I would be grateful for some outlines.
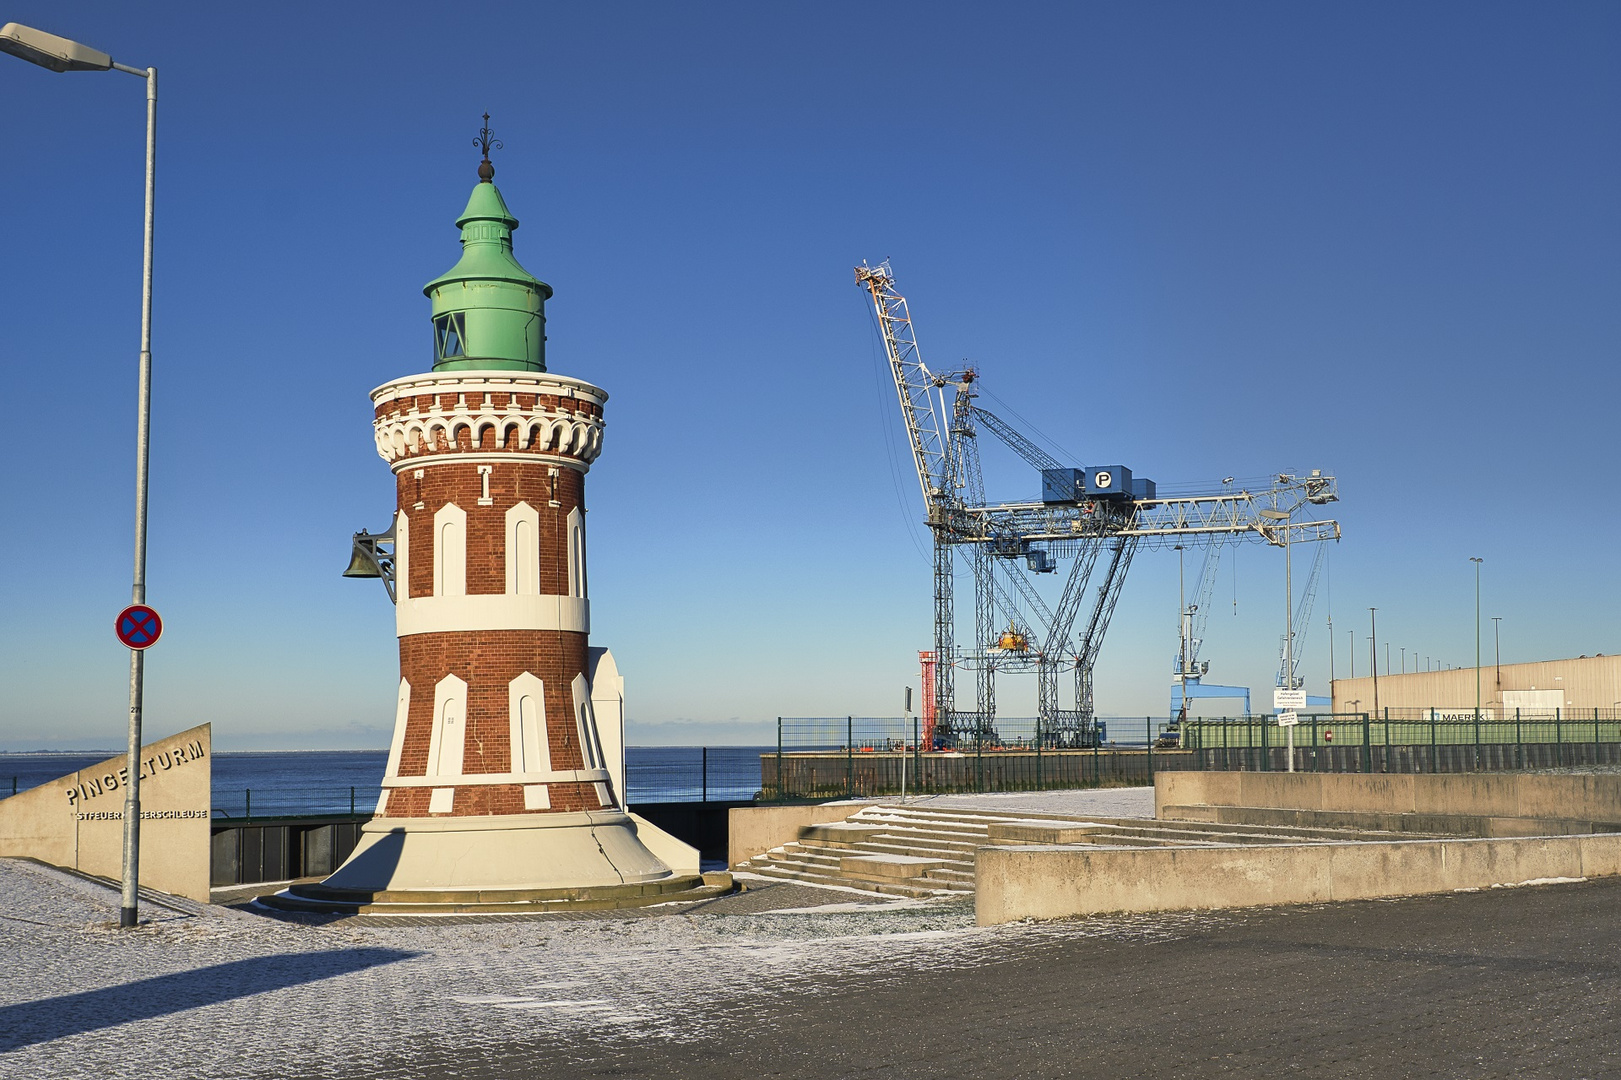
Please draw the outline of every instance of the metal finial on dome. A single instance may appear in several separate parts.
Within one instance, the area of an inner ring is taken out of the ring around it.
[[[473,141],[474,145],[480,147],[483,153],[483,158],[478,169],[478,176],[482,182],[489,183],[493,181],[494,167],[488,155],[491,149],[504,149],[503,143],[493,137],[493,131],[488,127],[489,113],[483,113],[484,126],[480,130],[479,135]]]

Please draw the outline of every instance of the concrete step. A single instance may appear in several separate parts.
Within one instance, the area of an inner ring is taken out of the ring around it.
[[[975,880],[974,871],[955,868],[942,868],[926,872],[924,877],[932,881],[960,884],[972,890]]]
[[[927,899],[951,894],[956,891],[945,887],[929,887],[900,882],[887,882],[856,880],[833,874],[810,873],[771,867],[749,867],[748,872],[764,877],[815,884],[842,886],[880,894],[919,899]]]
[[[871,879],[904,880],[924,876],[929,870],[946,869],[949,865],[946,861],[924,857],[886,853],[864,853],[856,855],[848,855],[841,859],[839,865],[840,872],[846,875]]]

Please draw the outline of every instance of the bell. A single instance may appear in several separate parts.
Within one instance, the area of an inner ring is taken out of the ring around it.
[[[341,576],[348,578],[377,578],[382,576],[375,561],[363,548],[358,541],[353,544],[351,563]]]

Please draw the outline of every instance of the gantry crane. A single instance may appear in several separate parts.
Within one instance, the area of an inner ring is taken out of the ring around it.
[[[895,386],[933,540],[933,614],[932,715],[925,718],[938,744],[953,745],[962,738],[994,739],[996,673],[1034,672],[1038,678],[1038,720],[1042,741],[1051,746],[1086,746],[1096,741],[1093,671],[1132,559],[1141,546],[1199,545],[1217,540],[1310,541],[1339,538],[1338,522],[1295,518],[1307,508],[1337,501],[1335,479],[1315,471],[1306,478],[1280,473],[1265,491],[1229,490],[1202,495],[1159,499],[1153,481],[1133,477],[1126,466],[1064,466],[1001,418],[975,405],[977,373],[972,368],[934,372],[922,362],[907,303],[887,263],[855,267],[855,281],[869,293]],[[1043,494],[1039,502],[990,503],[985,498],[977,443],[981,425],[1041,472]],[[955,646],[954,551],[966,547],[975,582],[975,641],[971,648]],[[1056,603],[1046,604],[1026,574],[1054,573],[1066,560],[1071,562]],[[977,672],[975,709],[956,708],[953,671],[959,666]],[[1065,669],[1074,673],[1073,709],[1060,708],[1057,679]],[[1078,637],[1073,631],[1090,595],[1090,612]],[[1089,595],[1093,572],[1101,564],[1101,580]]]
[[[1242,698],[1244,714],[1249,714],[1251,707],[1249,687],[1208,684],[1202,682],[1210,667],[1209,661],[1200,658],[1221,556],[1226,543],[1226,538],[1216,538],[1206,548],[1198,585],[1192,602],[1187,602],[1184,595],[1179,617],[1179,647],[1173,662],[1171,704],[1171,719],[1178,724],[1187,718],[1191,700],[1198,698]]]
[[[1287,633],[1280,636],[1280,659],[1275,684],[1279,688],[1300,689],[1304,686],[1299,669],[1321,571],[1326,558],[1327,546],[1318,546],[1307,581],[1296,608],[1292,624],[1294,635],[1293,649],[1288,646]],[[1307,707],[1329,706],[1332,702],[1329,697],[1307,696]]]

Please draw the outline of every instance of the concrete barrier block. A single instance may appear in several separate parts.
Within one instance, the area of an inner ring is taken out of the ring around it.
[[[1242,778],[1247,774],[1231,772],[1193,771],[1156,772],[1155,779],[1155,796],[1156,818],[1162,805],[1240,805],[1240,786]]]
[[[1444,889],[1478,888],[1554,878],[1573,878],[1582,876],[1580,846],[1573,838],[1554,837],[1550,838],[1520,838],[1444,841]]]
[[[808,825],[842,820],[861,810],[867,804],[859,802],[731,808],[728,814],[728,861],[734,868],[748,859],[797,839],[800,829]]]
[[[1424,841],[1357,843],[1323,845],[1323,854],[1329,865],[1332,899],[1338,900],[1375,898],[1446,890],[1452,886],[1441,884],[1445,873],[1444,858],[1440,844]]]
[[[1609,834],[1607,835],[1581,836],[1574,838],[1580,854],[1581,876],[1589,878],[1615,876],[1621,876],[1621,835]]]
[[[1420,778],[1412,774],[1330,774],[1322,776],[1324,781],[1321,808],[1358,812],[1399,814],[1414,812],[1416,808],[1415,781]]]
[[[1240,797],[1236,804],[1244,806],[1318,810],[1324,807],[1324,780],[1328,778],[1327,774],[1255,772],[1242,774]]]
[[[1621,820],[1621,774],[1540,774],[1519,776],[1518,813],[1523,816],[1544,817],[1587,818],[1598,821]]]

